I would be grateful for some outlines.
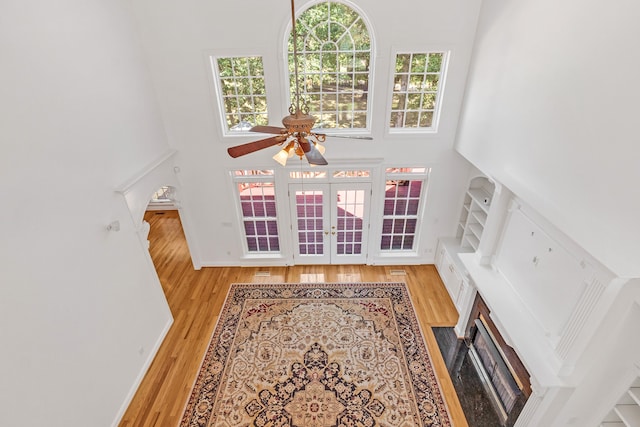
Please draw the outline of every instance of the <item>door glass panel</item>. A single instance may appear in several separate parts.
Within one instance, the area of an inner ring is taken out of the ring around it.
[[[363,228],[365,209],[365,190],[343,190],[337,192],[336,214],[337,218],[336,227],[337,248],[336,251],[338,255],[353,255],[362,253],[363,233]]]
[[[296,206],[298,235],[299,255],[321,255],[324,253],[323,240],[323,191],[320,190],[316,191],[296,191]]]
[[[308,182],[303,185],[293,183],[289,184],[290,202],[292,223],[293,256],[296,263],[307,264],[351,264],[366,263],[368,243],[367,236],[369,225],[369,201],[371,193],[371,184],[364,182],[350,182],[330,183]]]

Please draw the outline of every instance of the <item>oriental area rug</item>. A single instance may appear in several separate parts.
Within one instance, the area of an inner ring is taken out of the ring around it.
[[[406,285],[402,283],[378,283],[266,284],[232,284],[183,414],[180,427],[374,427],[435,427],[452,425]]]

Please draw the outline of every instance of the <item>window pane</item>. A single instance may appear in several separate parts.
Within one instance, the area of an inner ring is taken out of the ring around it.
[[[427,171],[427,169],[423,167],[405,167],[401,168],[386,168],[385,172],[387,175],[404,174],[419,174],[424,175]],[[414,181],[414,185],[420,186],[422,181]]]
[[[390,121],[390,127],[404,127],[404,113],[400,112],[395,112],[397,113],[392,113]]]
[[[416,110],[420,109],[421,105],[422,96],[419,94],[412,93],[407,96],[407,103],[406,108],[410,110]]]
[[[311,171],[307,171],[301,172],[297,171],[295,172],[290,172],[289,176],[293,179],[322,179],[327,177],[327,172],[325,171],[317,171],[319,172]]]
[[[410,181],[409,186],[410,189],[409,194],[410,197],[419,197],[422,186],[422,181]]]
[[[413,251],[420,203],[421,191],[423,180],[387,180],[384,199],[380,249],[384,251]],[[387,174],[401,173],[412,174],[414,169],[424,172],[425,168],[388,168]]]
[[[348,243],[345,245],[339,245],[338,254],[342,255],[347,254],[361,254],[358,251],[361,246],[363,233],[362,232],[364,225],[364,214],[365,190],[342,190],[338,192],[338,199],[336,207],[337,227],[336,225],[337,241],[343,243]],[[356,248],[355,244],[358,244],[358,248]]]
[[[301,255],[321,255],[323,252],[323,229],[322,208],[324,195],[322,191],[296,191],[295,196],[297,223],[297,238],[298,250]]]
[[[245,221],[244,226],[245,224],[245,232],[247,236],[255,236],[256,232],[254,223],[249,221]]]
[[[360,178],[369,177],[370,175],[370,171],[368,170],[342,170],[340,171],[335,171],[333,174],[333,178]]]
[[[419,114],[418,112],[410,111],[405,112],[404,125],[403,127],[410,128],[417,128],[418,126],[419,118]]]
[[[433,53],[400,53],[396,54],[394,84],[391,102],[391,113],[388,127],[398,129],[405,128],[423,130],[433,129],[435,125],[435,113],[438,109],[440,80],[442,78],[444,53],[440,52]]]
[[[218,64],[218,71],[221,78],[233,76],[233,73],[232,62],[231,58],[218,58],[217,62]]]
[[[429,60],[427,70],[427,72],[440,72],[442,64],[443,57],[443,53],[432,53],[430,54],[429,55]]]
[[[235,177],[244,176],[274,176],[274,170],[235,170],[233,173]],[[242,183],[238,185],[241,192],[246,188],[252,184],[250,183]]]
[[[310,7],[299,16],[296,22],[299,43],[298,54],[300,81],[306,82],[300,88],[304,99],[308,102],[310,112],[316,119],[318,127],[331,128],[366,128],[369,107],[367,95],[371,56],[371,47],[369,31],[357,12],[345,4],[330,2],[323,2]],[[295,79],[293,75],[293,48],[290,36],[288,61],[290,74],[290,92],[295,94]]]
[[[425,77],[425,90],[428,91],[437,91],[438,87],[439,77],[439,75],[435,74],[430,74]]]
[[[238,182],[236,184],[238,190],[247,247],[248,253],[270,253],[279,252],[279,243],[274,183],[269,181],[257,182]],[[255,176],[270,176],[271,171],[235,171],[236,176],[250,175]]]
[[[417,73],[421,74],[425,72],[427,55],[425,54],[415,54],[414,56],[413,54],[413,59],[411,62],[411,73]]]
[[[432,126],[433,118],[433,112],[423,112],[420,117],[420,127],[428,127]]]
[[[261,57],[233,57],[229,58],[212,58],[213,69],[217,72],[220,102],[225,125],[225,131],[230,132],[248,131],[252,126],[268,123],[266,96],[266,89],[264,79],[264,71]]]

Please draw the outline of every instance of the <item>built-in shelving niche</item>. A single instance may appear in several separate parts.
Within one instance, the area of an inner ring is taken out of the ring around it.
[[[490,182],[488,178],[480,176],[471,179],[467,192],[465,194],[464,201],[457,229],[456,237],[459,239],[461,248],[470,248],[475,251],[477,250],[483,233],[491,204],[495,188],[494,184]]]

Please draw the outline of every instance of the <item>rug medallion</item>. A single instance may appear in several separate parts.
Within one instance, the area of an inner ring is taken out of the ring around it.
[[[233,284],[229,291],[182,418],[181,427],[295,427],[452,426],[405,283],[327,284]]]

